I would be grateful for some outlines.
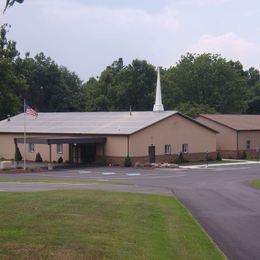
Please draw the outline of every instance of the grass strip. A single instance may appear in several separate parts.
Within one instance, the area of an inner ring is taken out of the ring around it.
[[[258,179],[254,180],[249,181],[249,185],[254,188],[260,189],[260,180]]]
[[[185,208],[175,197],[101,191],[47,191],[49,192],[26,193],[0,193],[0,259],[7,259],[127,259],[178,259],[182,260],[189,259],[226,259],[222,253]]]
[[[123,185],[133,185],[133,184],[117,182],[113,182],[100,180],[101,181],[93,180],[68,180],[58,179],[52,180],[44,179],[38,180],[40,179],[22,179],[4,178],[0,178],[0,182],[11,182],[30,183],[62,183],[81,184],[87,183],[96,184],[104,184]]]

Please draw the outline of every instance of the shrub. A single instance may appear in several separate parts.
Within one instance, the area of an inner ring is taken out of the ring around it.
[[[106,166],[107,164],[106,158],[103,156],[99,157],[98,157],[96,161],[96,164],[100,166]]]
[[[246,151],[243,151],[241,155],[241,159],[247,159],[247,155]]]
[[[221,155],[218,151],[216,158],[216,161],[221,161],[222,159]]]
[[[181,162],[179,158],[179,156],[175,159],[174,163],[176,164],[180,164]]]
[[[60,156],[57,162],[60,164],[63,163],[63,158],[61,157]]]
[[[189,161],[185,159],[183,153],[181,152],[178,156],[176,160],[175,161],[176,164],[183,163],[188,163]]]
[[[21,160],[22,162],[22,155],[21,154],[18,146],[16,146],[15,153],[15,160],[18,164]]]
[[[36,153],[35,162],[43,162],[43,160],[40,153],[38,151],[37,155]]]
[[[124,167],[131,167],[132,165],[132,164],[131,160],[129,156],[127,156],[124,161]]]

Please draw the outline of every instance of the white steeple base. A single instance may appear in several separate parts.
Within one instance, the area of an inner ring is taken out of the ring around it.
[[[161,103],[161,105],[158,105],[154,104],[153,111],[158,111],[159,112],[164,111],[164,107]]]
[[[155,103],[153,109],[154,112],[160,112],[164,111],[164,108],[162,103],[161,90],[160,73],[160,67],[157,68],[158,73],[157,78],[156,95]]]

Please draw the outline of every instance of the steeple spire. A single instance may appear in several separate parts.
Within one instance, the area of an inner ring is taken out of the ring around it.
[[[157,74],[157,79],[156,96],[155,103],[153,109],[153,111],[159,112],[164,111],[164,108],[162,103],[161,90],[160,73],[160,67],[157,67],[158,75]]]

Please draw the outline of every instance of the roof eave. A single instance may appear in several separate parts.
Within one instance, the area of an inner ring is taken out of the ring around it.
[[[218,124],[233,130],[236,131],[238,131],[238,129],[231,127],[225,124],[219,122],[204,115],[200,115],[197,117],[195,118],[202,117],[211,121]]]

